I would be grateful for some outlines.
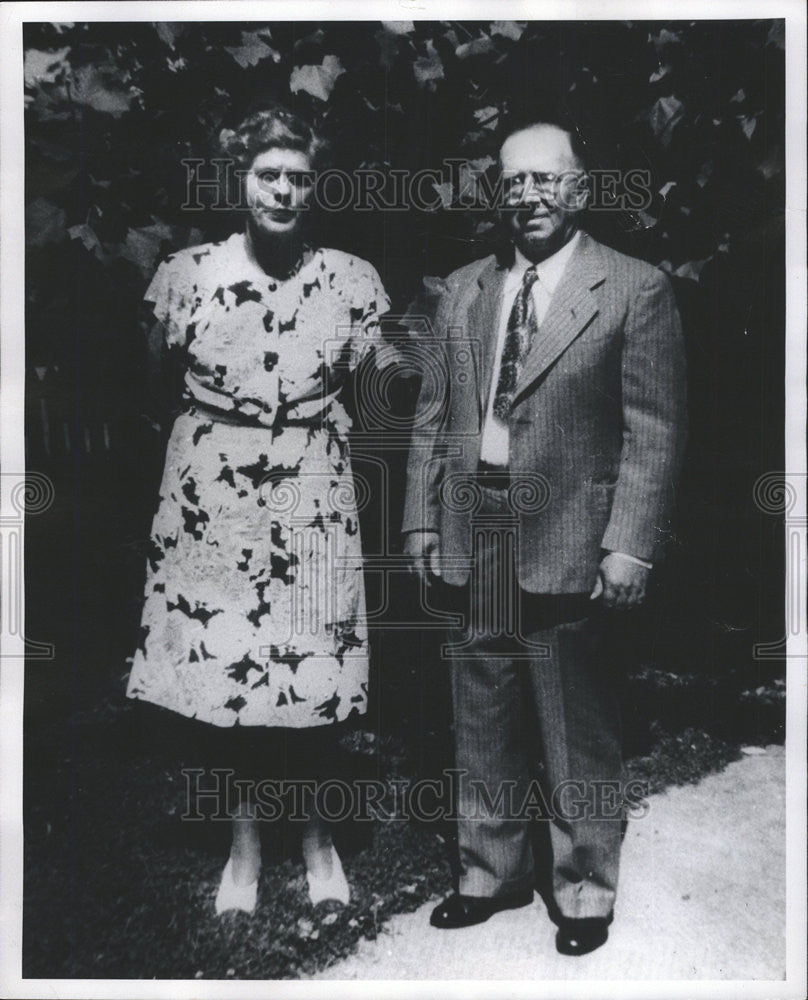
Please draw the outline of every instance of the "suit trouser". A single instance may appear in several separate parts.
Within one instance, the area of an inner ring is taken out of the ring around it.
[[[534,887],[536,876],[530,822],[538,818],[550,824],[553,900],[562,916],[577,918],[607,916],[613,907],[618,874],[622,819],[622,768],[617,683],[613,664],[608,654],[603,612],[584,595],[533,595],[520,590],[516,582],[514,534],[505,492],[483,488],[483,503],[472,529],[475,535],[474,562],[468,587],[464,589],[468,609],[465,627],[451,632],[449,648],[453,699],[456,764],[460,774],[457,806],[461,893],[478,896],[506,895]],[[545,769],[541,783],[529,762],[538,748]]]

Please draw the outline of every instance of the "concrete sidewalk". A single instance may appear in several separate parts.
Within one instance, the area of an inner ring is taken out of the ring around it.
[[[647,816],[629,825],[624,846],[618,902],[608,944],[596,952],[576,959],[556,953],[553,927],[537,895],[531,908],[499,913],[484,924],[463,930],[445,931],[429,927],[430,902],[414,913],[393,918],[376,941],[362,941],[357,952],[320,973],[319,979],[393,980],[468,979],[552,980],[737,979],[777,980],[785,977],[785,748],[771,745],[762,753],[745,757],[697,784],[650,796]]]

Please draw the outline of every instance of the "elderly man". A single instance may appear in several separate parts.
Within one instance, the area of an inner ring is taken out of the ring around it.
[[[405,550],[428,584],[439,576],[448,590],[465,599],[465,627],[447,647],[452,683],[456,764],[462,775],[457,798],[460,888],[435,908],[430,922],[441,929],[467,926],[532,901],[536,875],[528,819],[531,748],[535,728],[523,712],[528,703],[538,724],[547,802],[551,803],[552,917],[558,925],[556,944],[562,954],[583,955],[607,941],[617,885],[623,811],[613,805],[621,791],[622,769],[616,682],[605,638],[621,614],[641,604],[672,507],[685,430],[685,371],[680,323],[669,281],[660,270],[599,244],[578,227],[590,193],[577,135],[555,124],[539,122],[509,134],[501,148],[504,217],[511,244],[507,258],[489,257],[461,268],[447,277],[434,322],[440,355],[422,383],[411,447],[404,521]]]

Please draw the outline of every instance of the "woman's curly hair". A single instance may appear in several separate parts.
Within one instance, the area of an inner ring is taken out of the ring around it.
[[[281,104],[273,101],[247,114],[235,130],[223,129],[220,135],[220,145],[224,155],[234,160],[239,170],[245,171],[250,168],[257,155],[269,149],[280,148],[299,150],[308,156],[314,170],[321,168],[328,154],[328,141],[310,124]]]

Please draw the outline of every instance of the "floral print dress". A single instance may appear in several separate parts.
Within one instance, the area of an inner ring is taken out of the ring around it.
[[[308,251],[295,275],[281,283],[271,278],[249,258],[243,233],[225,241],[179,251],[160,266],[145,296],[162,324],[168,346],[182,349],[185,360],[185,408],[172,427],[152,533],[139,641],[126,694],[216,725],[307,727],[336,722],[367,710],[368,658],[364,587],[357,505],[368,501],[364,489],[358,499],[348,451],[349,418],[339,401],[340,386],[380,335],[379,317],[390,305],[375,269],[365,261],[331,248]]]

